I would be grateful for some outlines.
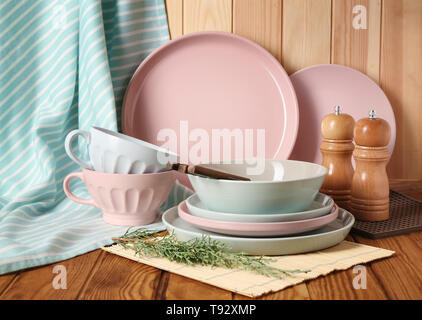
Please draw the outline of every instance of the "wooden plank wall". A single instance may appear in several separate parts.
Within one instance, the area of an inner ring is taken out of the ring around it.
[[[397,128],[396,146],[388,167],[389,178],[410,179],[422,179],[422,0],[166,0],[171,35],[173,39],[195,31],[216,30],[231,32],[244,36],[260,44],[275,56],[282,64],[289,74],[307,66],[324,63],[334,63],[350,66],[367,74],[383,88],[391,102],[396,116]],[[367,29],[354,29],[352,23],[355,15],[352,10],[356,5],[364,5],[367,11]]]

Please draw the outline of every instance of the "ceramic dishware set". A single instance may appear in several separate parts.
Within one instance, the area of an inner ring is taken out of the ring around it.
[[[300,253],[324,249],[343,241],[354,224],[354,216],[338,206],[330,196],[319,192],[328,170],[320,164],[321,120],[336,104],[349,111],[357,118],[367,115],[367,105],[375,106],[391,126],[390,150],[394,147],[395,133],[394,113],[389,102],[381,88],[367,76],[351,68],[335,65],[319,65],[303,69],[289,76],[279,62],[261,46],[243,37],[223,32],[199,32],[182,36],[163,45],[150,54],[138,67],[128,85],[122,105],[122,127],[124,135],[94,127],[88,131],[74,131],[66,138],[66,149],[69,156],[83,168],[82,172],[69,174],[64,183],[65,192],[74,201],[100,207],[108,223],[138,225],[151,222],[156,215],[156,210],[168,194],[176,176],[181,183],[195,191],[192,196],[163,214],[162,219],[168,230],[182,241],[206,236],[226,243],[232,251],[263,255],[276,255]],[[243,159],[254,157],[266,160],[263,173],[249,176],[246,164],[235,162],[221,162],[199,161],[201,167],[247,178],[251,181],[226,180],[191,174],[188,170],[176,172],[166,167],[167,162],[176,163],[180,160],[189,165],[190,151],[194,143],[189,137],[199,129],[206,146],[219,138],[212,135],[217,131],[240,132],[245,141],[248,136],[253,138],[256,155],[242,155]],[[84,180],[92,199],[86,200],[77,198],[69,191],[69,180],[76,177]],[[70,143],[79,136],[86,138],[90,161],[82,161],[72,151]],[[173,141],[171,152],[159,147],[166,137]]]
[[[73,172],[64,179],[64,191],[71,200],[83,204],[95,206],[102,210],[104,221],[110,224],[132,226],[150,224],[158,218],[158,209],[167,198],[176,179],[174,173],[166,168],[166,162],[171,161],[177,161],[177,155],[167,150],[129,136],[98,127],[91,127],[89,131],[75,130],[68,134],[65,141],[65,149],[70,158],[82,167],[82,172]],[[89,156],[89,161],[81,160],[72,149],[72,143],[78,136],[82,136],[86,140]],[[70,181],[75,178],[79,178],[84,182],[91,197],[90,199],[82,199],[73,194],[70,189]]]
[[[345,212],[339,209],[331,198],[318,192],[328,171],[325,167],[312,163],[290,160],[273,160],[267,159],[262,173],[258,175],[247,175],[248,163],[240,164],[235,162],[202,164],[204,167],[250,178],[251,181],[212,179],[195,175],[188,175],[195,192],[194,194],[174,208],[165,212],[163,219],[168,228],[181,238],[189,239],[200,234],[206,234],[228,243],[237,250],[252,254],[282,254],[290,251],[296,253],[302,250],[308,251],[313,244],[310,240],[305,246],[303,240],[316,235],[325,227],[329,228],[345,219]],[[285,245],[281,245],[283,241],[288,241],[296,238],[301,240]],[[316,245],[329,246],[333,242],[325,241]],[[340,233],[340,238],[345,235]]]
[[[391,119],[392,129],[395,125],[391,106],[380,88],[366,76],[353,69],[334,65],[323,65],[317,68],[299,71],[290,77],[279,62],[267,51],[255,43],[243,37],[228,33],[211,31],[192,33],[171,41],[158,48],[141,63],[130,81],[124,97],[122,112],[123,133],[154,144],[159,144],[163,127],[174,133],[179,143],[177,150],[181,158],[187,159],[192,143],[185,144],[190,131],[198,128],[212,140],[214,128],[254,134],[255,141],[265,130],[265,147],[258,158],[272,159],[263,177],[250,177],[253,181],[228,181],[197,177],[178,173],[178,178],[181,183],[195,190],[195,194],[179,207],[174,207],[163,214],[163,221],[169,231],[174,233],[182,241],[206,236],[225,243],[234,251],[242,251],[249,254],[265,254],[274,255],[299,253],[323,249],[339,243],[346,237],[354,222],[354,217],[348,212],[339,207],[336,219],[336,207],[330,198],[317,192],[323,179],[322,170],[308,162],[298,171],[282,160],[291,159],[320,163],[320,121],[327,112],[319,108],[331,108],[338,104],[353,109],[357,116],[366,113],[365,103],[373,104]],[[226,169],[232,174],[243,175],[242,169],[236,166],[223,167],[219,165],[218,169]],[[273,222],[272,228],[261,225]],[[308,221],[316,218],[320,225]],[[331,209],[322,207],[332,203]],[[201,166],[211,161],[200,161]],[[281,168],[287,169],[283,176]],[[350,88],[359,88],[357,93]],[[327,83],[328,88],[321,88]]]

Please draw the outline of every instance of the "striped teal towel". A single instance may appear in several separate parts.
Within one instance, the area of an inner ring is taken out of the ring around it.
[[[2,0],[0,4],[0,274],[63,260],[89,251],[111,242],[110,237],[120,235],[127,229],[105,224],[98,209],[74,203],[65,197],[62,186],[64,177],[71,172],[80,170],[67,156],[64,149],[64,139],[68,132],[77,128],[87,129],[92,125],[118,130],[120,110],[125,89],[131,76],[139,63],[155,48],[169,40],[164,0],[19,0]],[[190,191],[177,185],[162,208],[171,207],[187,196]],[[81,182],[71,186],[75,194],[82,197],[89,196]],[[148,226],[155,230],[162,230],[164,225],[160,222]]]

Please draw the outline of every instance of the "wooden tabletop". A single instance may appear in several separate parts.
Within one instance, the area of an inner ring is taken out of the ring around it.
[[[91,252],[62,262],[11,274],[0,276],[0,299],[218,299],[231,300],[248,298],[228,291],[126,259],[100,250]],[[377,240],[371,240],[355,235],[349,235],[347,240],[396,251],[393,257],[366,264],[367,276],[367,289],[357,289],[353,288],[353,280],[356,275],[352,268],[344,271],[340,271],[261,297],[263,299],[422,299],[422,232],[414,233]],[[391,187],[412,197],[422,201],[422,181],[391,181]],[[56,275],[53,271],[55,265],[62,265],[66,267],[67,275],[67,289],[54,289],[53,280]]]

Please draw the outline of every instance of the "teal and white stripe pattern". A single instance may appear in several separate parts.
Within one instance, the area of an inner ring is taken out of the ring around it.
[[[139,63],[157,47],[169,40],[169,35],[164,0],[2,0],[0,4],[0,274],[66,259],[89,251],[111,242],[110,238],[121,234],[127,229],[103,223],[99,209],[74,203],[65,197],[62,186],[64,177],[70,172],[81,170],[67,156],[64,149],[64,140],[67,133],[76,128],[87,129],[93,125],[115,130],[119,128],[122,99],[128,82]],[[177,185],[162,208],[172,207],[191,192]],[[80,197],[88,197],[85,186],[79,181],[71,185],[73,192]],[[159,221],[149,227],[158,230],[163,229],[163,225]]]

